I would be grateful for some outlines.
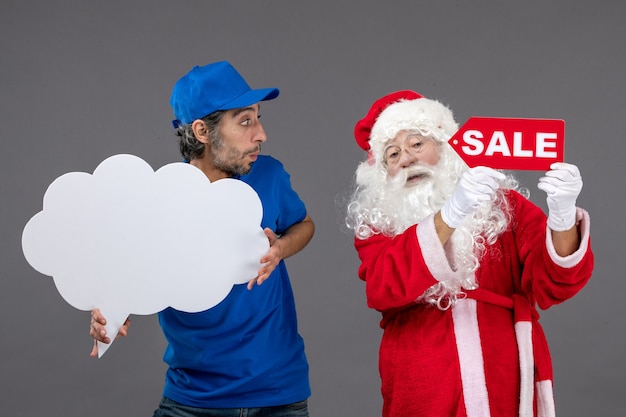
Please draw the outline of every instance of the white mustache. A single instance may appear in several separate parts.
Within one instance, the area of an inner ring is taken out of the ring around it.
[[[397,173],[395,177],[394,177],[389,180],[389,185],[394,189],[399,189],[404,187],[408,179],[412,177],[421,175],[430,178],[434,178],[435,170],[431,167],[425,165],[417,164],[404,169]]]
[[[403,174],[407,179],[411,177],[420,175],[431,176],[431,178],[434,174],[434,170],[431,168],[427,166],[423,165],[416,165],[411,167],[404,170]]]

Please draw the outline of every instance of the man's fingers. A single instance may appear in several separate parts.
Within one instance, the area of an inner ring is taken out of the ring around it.
[[[90,353],[90,357],[96,357],[98,354],[98,350],[97,341],[98,340],[94,339],[94,342],[92,350]]]

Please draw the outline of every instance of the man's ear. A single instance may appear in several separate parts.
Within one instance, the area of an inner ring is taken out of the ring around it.
[[[197,119],[192,122],[192,130],[196,139],[200,142],[204,144],[208,144],[210,140],[209,131],[204,121],[200,120],[201,119]]]

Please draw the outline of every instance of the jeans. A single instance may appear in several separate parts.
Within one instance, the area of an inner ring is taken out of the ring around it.
[[[152,417],[308,417],[308,411],[307,400],[302,401],[286,405],[255,408],[221,408],[207,409],[188,406],[178,403],[168,398],[162,397],[159,407],[154,413]]]

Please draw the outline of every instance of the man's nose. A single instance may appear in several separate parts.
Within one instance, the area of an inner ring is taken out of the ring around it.
[[[267,139],[267,137],[264,129],[260,121],[257,124],[257,129],[253,137],[253,141],[255,142],[259,142],[264,143]]]

